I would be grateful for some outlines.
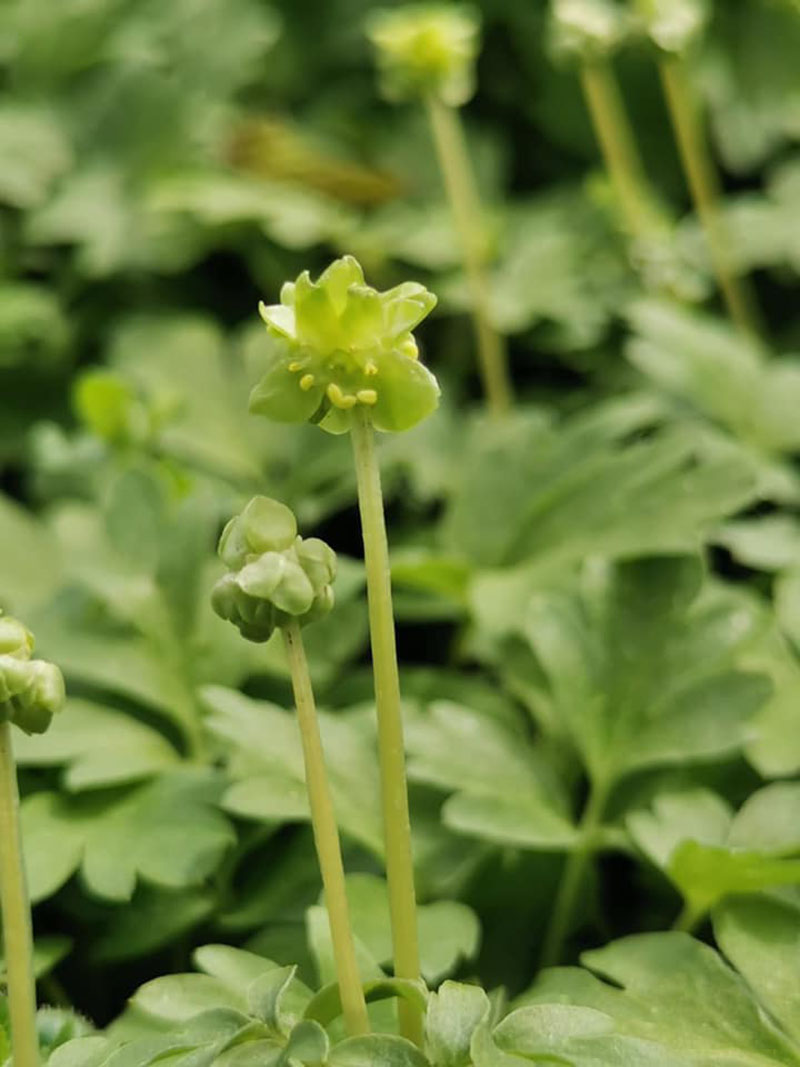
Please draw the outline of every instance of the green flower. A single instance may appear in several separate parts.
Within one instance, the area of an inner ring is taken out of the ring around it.
[[[612,54],[631,33],[634,22],[630,11],[616,0],[553,0],[551,8],[551,44],[555,55],[584,60],[603,57]]]
[[[332,434],[349,430],[353,412],[359,405],[368,408],[376,430],[399,431],[410,428],[431,413],[438,404],[439,389],[435,377],[419,362],[417,345],[410,331],[434,308],[437,298],[418,283],[406,282],[382,293],[366,285],[361,267],[351,255],[334,261],[314,283],[307,271],[281,289],[281,304],[258,308],[272,340],[269,368],[250,395],[250,411],[284,422],[315,421]]]
[[[217,582],[212,592],[212,607],[219,616],[235,624],[246,639],[256,642],[267,641],[275,629],[294,619],[303,625],[327,614],[333,606],[332,584],[336,569],[336,554],[321,540],[314,538],[304,539],[298,536],[295,517],[288,507],[261,495],[251,500],[241,513],[229,521],[220,538],[218,553],[231,571]]]
[[[710,16],[710,6],[707,0],[639,0],[638,6],[645,22],[645,30],[657,47],[667,52],[682,53],[702,34]]]
[[[17,620],[4,615],[0,620],[0,721],[14,723],[29,735],[47,731],[54,714],[62,708],[65,697],[64,680],[58,667],[46,661],[31,659],[34,646],[33,636],[27,628]]]
[[[432,94],[451,106],[461,106],[472,96],[475,88],[474,66],[480,43],[478,16],[471,8],[447,5],[409,5],[397,9],[376,11],[367,22],[367,35],[376,48],[383,94],[390,100],[404,100]]]

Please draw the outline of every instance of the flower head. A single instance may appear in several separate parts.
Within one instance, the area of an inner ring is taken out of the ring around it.
[[[612,54],[629,35],[633,26],[633,18],[628,8],[617,0],[553,0],[551,10],[551,39],[554,52],[558,55],[585,60]]]
[[[710,16],[710,6],[707,0],[639,0],[639,8],[644,20],[645,29],[657,47],[667,52],[682,53],[702,34]]]
[[[335,260],[314,283],[307,272],[282,287],[279,305],[260,305],[259,309],[273,343],[269,367],[250,395],[250,411],[284,422],[314,421],[333,434],[347,431],[356,407],[368,408],[375,429],[394,432],[412,427],[437,407],[439,391],[435,377],[419,362],[417,345],[410,331],[434,308],[437,298],[418,283],[406,282],[382,293],[366,285],[361,267],[351,255]]]
[[[374,12],[367,25],[367,34],[376,48],[382,91],[390,100],[404,100],[432,94],[451,106],[461,106],[472,96],[475,87],[474,66],[479,47],[479,24],[477,14],[470,8],[454,5],[429,5],[421,4]]]
[[[49,726],[53,716],[64,705],[65,693],[63,677],[58,667],[48,662],[31,658],[34,646],[33,635],[19,620],[3,615],[0,619],[0,721],[14,723],[28,734],[44,733]]]
[[[332,585],[336,569],[336,556],[328,545],[316,538],[304,539],[298,536],[295,517],[289,508],[274,500],[258,495],[252,499],[240,514],[229,521],[220,538],[218,552],[230,571],[217,582],[212,592],[212,607],[219,616],[234,623],[245,638],[255,642],[267,641],[275,629],[293,620],[303,625],[328,613],[333,605]]]

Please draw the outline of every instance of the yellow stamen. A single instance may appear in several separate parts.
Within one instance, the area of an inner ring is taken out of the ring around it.
[[[330,383],[327,388],[326,392],[329,399],[336,407],[346,410],[353,407],[356,403],[356,396],[344,393],[337,383]]]
[[[361,403],[367,405],[375,405],[378,397],[376,390],[372,389],[362,389],[356,393],[356,399]]]
[[[303,365],[301,361],[293,361],[288,364],[288,370],[291,372],[296,372],[302,369]]]
[[[378,371],[378,366],[370,359],[365,366],[364,371],[367,376],[373,376],[377,375]]]
[[[310,390],[313,386],[315,382],[315,376],[309,373],[304,375],[300,380],[299,383],[300,388],[304,391]]]

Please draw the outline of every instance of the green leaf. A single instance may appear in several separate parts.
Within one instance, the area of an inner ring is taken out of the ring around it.
[[[679,932],[631,936],[581,957],[586,969],[562,968],[544,972],[531,991],[522,1000],[527,1004],[569,1004],[594,1009],[612,1018],[617,1034],[654,1043],[682,1063],[799,1064],[800,1046],[794,1045],[773,1023],[741,978],[709,947]]]
[[[739,970],[765,1007],[795,1041],[800,1046],[800,987],[797,982],[798,960],[800,953],[800,902],[796,896],[791,899],[782,900],[759,897],[726,901],[714,914],[714,932],[721,949]]]
[[[470,1050],[473,1033],[488,1016],[490,1009],[490,1002],[484,991],[478,987],[445,980],[438,991],[430,994],[425,1021],[425,1048],[430,1060],[438,1067],[467,1067],[470,1063]]]
[[[21,615],[27,615],[32,607],[51,594],[60,582],[60,555],[57,543],[47,528],[35,519],[33,515],[5,496],[0,496],[0,551],[3,561],[3,573],[0,582],[0,600],[6,609],[12,609]]]
[[[203,700],[211,713],[207,721],[208,728],[225,746],[234,783],[224,795],[225,810],[244,817],[273,821],[309,819],[300,736],[294,715],[268,703],[255,701],[219,686],[203,689]],[[371,724],[362,717],[332,715],[320,712],[319,719],[337,818],[343,831],[380,855],[383,847],[379,814],[377,765]]]
[[[725,898],[733,894],[753,893],[774,886],[800,883],[800,785],[793,783],[775,783],[753,793],[733,819],[726,804],[704,789],[657,796],[653,813],[638,812],[628,816],[627,825],[634,839],[667,874],[684,897],[690,917],[695,921]]]
[[[213,892],[197,889],[182,889],[173,893],[146,886],[139,886],[131,901],[111,910],[102,931],[92,943],[91,959],[99,964],[104,964],[144,957],[174,943],[211,917],[218,902]]]
[[[370,1035],[349,1038],[337,1044],[331,1052],[328,1064],[332,1067],[429,1067],[428,1062],[421,1052],[410,1042],[403,1038],[390,1035]]]
[[[723,519],[753,499],[756,481],[737,450],[681,428],[653,433],[645,440],[632,440],[632,434],[658,425],[659,408],[652,402],[636,397],[597,407],[556,427],[529,413],[520,413],[500,424],[480,425],[466,445],[456,485],[445,517],[444,534],[447,547],[490,569],[525,564],[531,571],[509,572],[509,584],[526,592],[546,568],[564,567],[593,554],[611,557],[689,551]],[[492,524],[476,521],[478,515],[493,515]]]
[[[55,295],[45,287],[26,283],[0,283],[0,367],[27,366],[38,362],[47,364],[57,359],[63,352],[69,333],[66,319]]]
[[[410,718],[407,731],[409,753],[409,775],[412,779],[455,794],[446,802],[443,813],[445,823],[453,829],[500,843],[547,849],[569,847],[575,838],[575,830],[565,815],[563,790],[537,750],[520,729],[514,730],[475,711],[439,700],[421,714]]]
[[[8,100],[0,109],[0,156],[4,161],[0,182],[0,201],[18,208],[32,208],[45,200],[54,183],[70,167],[72,152],[63,125],[52,110],[21,104]]]
[[[453,901],[436,901],[430,904],[417,906],[422,976],[432,985],[452,972],[462,960],[472,959],[477,951],[480,939],[480,927],[475,913],[466,905]],[[347,891],[352,928],[357,939],[368,951],[376,962],[382,965],[391,963],[393,953],[386,884],[383,879],[367,874],[350,874],[347,878]]]
[[[427,1003],[427,995],[421,983],[406,979],[384,977],[363,982],[365,1000],[369,1004],[393,998],[403,998],[416,1006],[419,1010],[424,1011]],[[316,993],[306,1008],[305,1018],[314,1020],[322,1025],[327,1026],[341,1015],[342,1010],[340,989],[337,982],[331,982]]]
[[[768,678],[735,669],[736,656],[758,623],[757,614],[744,612],[736,599],[698,593],[702,579],[701,561],[691,556],[659,556],[622,562],[611,568],[587,568],[577,591],[535,595],[529,607],[525,633],[546,676],[558,721],[565,724],[591,775],[608,781],[633,771],[673,763],[714,761],[740,750],[748,738],[750,720],[771,695]]]
[[[726,427],[745,442],[759,449],[778,452],[796,450],[800,441],[800,431],[794,414],[800,401],[800,361],[768,359],[766,351],[758,342],[737,334],[731,326],[675,305],[648,300],[635,305],[630,314],[634,335],[626,353],[634,365],[667,391],[694,404],[702,412]]]
[[[35,739],[21,736],[15,740],[15,755],[19,764],[25,766],[64,766],[63,781],[69,792],[77,792],[130,782],[149,777],[176,764],[180,758],[174,747],[156,730],[112,708],[75,698],[67,701],[64,715],[56,717],[47,733]]]
[[[131,899],[138,877],[163,888],[180,888],[199,885],[216,867],[223,853],[233,843],[233,833],[225,818],[215,808],[223,786],[219,777],[210,771],[188,770],[164,774],[145,784],[121,791],[95,791],[74,797],[38,792],[24,801],[22,814],[26,864],[32,900],[42,900],[56,891],[79,869],[89,892],[117,902]]]
[[[137,1009],[160,1020],[172,1023],[185,1022],[206,1011],[214,1009],[227,1008],[244,1013],[247,1007],[246,998],[218,979],[206,974],[178,974],[157,978],[140,987],[131,999],[131,1004]]]

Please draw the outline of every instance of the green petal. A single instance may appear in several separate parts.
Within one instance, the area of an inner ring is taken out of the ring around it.
[[[318,284],[314,286],[307,271],[299,276],[295,284],[295,309],[297,337],[302,343],[311,347],[319,353],[324,353],[341,346],[339,321],[333,303],[326,290]]]
[[[384,309],[381,295],[375,290],[365,286],[353,286],[347,295],[347,303],[340,320],[343,333],[347,338],[348,344],[354,347],[362,347],[371,343],[382,335],[384,322]]]
[[[282,304],[269,305],[259,302],[259,313],[266,326],[280,335],[293,340],[296,334],[295,312],[293,307],[286,306]]]
[[[405,282],[382,294],[385,318],[385,328],[390,337],[394,337],[411,330],[431,312],[437,303],[437,298],[422,285],[415,282]]]
[[[341,314],[347,303],[348,291],[351,286],[364,286],[365,282],[363,271],[357,260],[351,255],[346,255],[332,262],[320,276],[317,284],[325,289],[337,314]]]
[[[436,378],[426,367],[416,360],[391,352],[381,357],[379,376],[376,380],[378,399],[372,410],[372,421],[376,429],[387,432],[399,432],[409,429],[432,413],[438,405],[440,391]]]
[[[287,568],[286,560],[282,554],[275,552],[267,552],[241,569],[236,577],[236,582],[240,589],[250,597],[261,599],[272,599],[274,593],[282,579]]]
[[[295,616],[304,614],[311,608],[315,595],[311,581],[298,563],[282,557],[285,564],[279,584],[270,597],[271,602],[276,608],[289,614]]]
[[[255,496],[246,506],[241,514],[240,521],[249,551],[253,553],[276,552],[291,547],[297,535],[297,526],[294,514],[286,505],[265,496]]]
[[[322,385],[305,391],[300,388],[297,374],[289,371],[285,362],[281,361],[270,369],[250,392],[249,409],[252,414],[264,415],[278,422],[303,422],[309,420],[320,404],[323,394]]]
[[[341,435],[350,431],[352,420],[352,414],[351,410],[344,410],[334,406],[330,406],[323,418],[318,423],[319,427],[332,435]]]

